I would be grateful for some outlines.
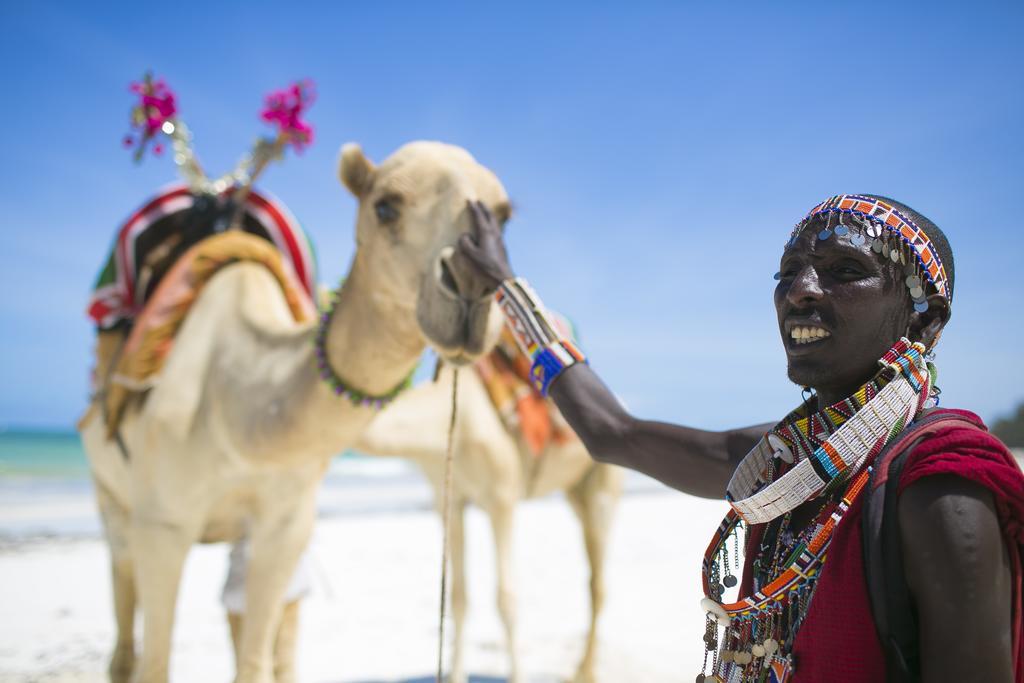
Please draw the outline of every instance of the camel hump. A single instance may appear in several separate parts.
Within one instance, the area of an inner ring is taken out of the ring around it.
[[[179,258],[135,319],[129,333],[118,330],[99,332],[97,352],[105,356],[102,398],[108,433],[113,435],[131,400],[141,399],[163,367],[174,345],[176,336],[193,305],[211,279],[223,268],[236,263],[252,263],[266,268],[280,287],[289,312],[296,323],[310,320],[316,315],[316,307],[279,251],[265,240],[239,230],[233,230],[209,237],[195,245]]]

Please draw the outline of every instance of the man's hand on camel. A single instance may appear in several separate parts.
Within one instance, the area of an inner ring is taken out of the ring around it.
[[[482,202],[471,200],[468,204],[472,226],[470,232],[462,235],[458,243],[459,250],[480,272],[484,276],[492,280],[492,286],[497,287],[501,282],[515,277],[509,263],[506,247],[503,240],[501,227],[490,211]]]

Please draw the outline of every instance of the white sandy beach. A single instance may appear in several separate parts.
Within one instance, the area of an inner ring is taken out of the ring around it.
[[[411,475],[377,484],[329,490],[321,498],[321,517],[312,548],[316,587],[303,606],[298,664],[301,681],[310,683],[375,683],[432,680],[436,660],[439,569],[441,534],[439,518],[427,508],[428,488]],[[698,607],[700,557],[725,507],[721,502],[698,500],[674,493],[632,474],[617,518],[609,550],[607,604],[602,619],[600,669],[604,683],[690,680],[700,665],[703,619]],[[92,524],[78,520],[79,535],[9,537],[0,550],[0,681],[102,682],[113,634],[106,548]],[[522,666],[528,681],[563,681],[572,674],[581,651],[588,612],[587,570],[576,519],[559,496],[523,504],[519,509],[515,542]],[[177,683],[229,682],[233,673],[227,631],[218,598],[226,568],[226,546],[196,546],[189,558],[179,598],[171,679]],[[506,670],[502,631],[493,600],[494,568],[488,523],[480,510],[470,510],[468,522],[469,599],[466,664],[475,681],[503,681]],[[0,506],[0,529],[24,527],[27,517],[94,515],[84,502],[43,501]]]

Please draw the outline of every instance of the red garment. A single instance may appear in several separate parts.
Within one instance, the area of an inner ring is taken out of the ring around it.
[[[795,674],[792,683],[877,683],[885,680],[885,656],[875,628],[863,567],[861,521],[863,502],[862,496],[851,507],[835,530],[814,596],[793,648]],[[986,432],[958,424],[943,427],[920,443],[907,458],[899,483],[899,492],[922,477],[938,474],[955,474],[985,486],[992,492],[1009,551],[1013,576],[1013,650],[1017,680],[1024,680],[1024,657],[1021,650],[1024,619],[1022,612],[1022,561],[1024,557],[1024,476],[1014,458],[1000,441]],[[765,524],[751,529],[742,588],[744,594],[751,592],[753,551],[759,546]],[[980,418],[968,411],[944,411],[964,417],[981,428],[986,429]]]

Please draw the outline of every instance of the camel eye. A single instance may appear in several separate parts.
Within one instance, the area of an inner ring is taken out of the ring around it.
[[[399,211],[392,198],[385,198],[378,200],[374,206],[375,214],[380,222],[385,224],[392,223],[398,219],[399,215]]]

